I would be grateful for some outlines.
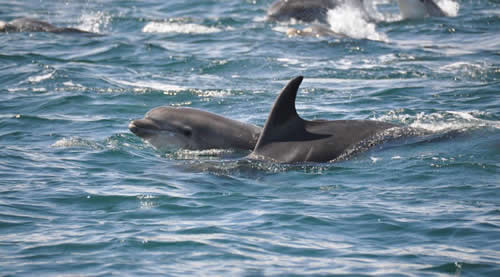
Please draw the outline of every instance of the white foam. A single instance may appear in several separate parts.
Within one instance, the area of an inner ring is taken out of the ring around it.
[[[401,113],[398,111],[392,111],[388,114],[380,117],[374,118],[375,120],[386,121],[397,121],[414,128],[423,129],[432,132],[445,132],[449,131],[473,129],[482,127],[486,127],[500,129],[500,121],[486,120],[479,117],[487,115],[487,112],[477,111],[446,111],[430,113],[426,113],[422,112],[415,115],[405,114]]]
[[[94,142],[80,138],[76,137],[72,137],[68,138],[63,138],[57,141],[53,144],[52,143],[51,147],[58,148],[62,148],[81,147],[94,149],[98,149],[100,148],[98,144]]]
[[[223,30],[215,27],[209,27],[202,25],[191,23],[186,23],[164,22],[150,22],[143,27],[142,31],[148,33],[173,33],[196,34],[205,34],[221,32]]]
[[[277,61],[291,65],[296,65],[300,64],[300,60],[292,58],[278,58]]]
[[[7,91],[12,93],[13,92],[18,92],[27,91],[27,88],[8,88]]]
[[[54,72],[48,72],[50,73],[34,76],[30,76],[28,79],[29,82],[33,83],[37,83],[50,78],[53,76]]]
[[[460,7],[459,3],[458,3],[453,0],[440,0],[436,2],[436,3],[448,16],[455,17],[459,14],[458,13]]]
[[[176,92],[184,90],[187,88],[183,87],[154,81],[134,81],[134,82],[122,80],[111,80],[116,83],[134,87],[143,88],[147,88],[169,92],[171,91]]]
[[[371,156],[370,159],[372,162],[373,163],[375,163],[380,160],[380,158]]]
[[[73,83],[70,79],[70,81],[63,82],[63,85],[66,86],[71,87],[75,87],[84,88],[84,86],[80,84],[76,83],[77,84]]]
[[[383,33],[376,32],[376,25],[367,21],[365,12],[358,7],[350,5],[346,3],[328,11],[328,21],[332,30],[337,33],[341,33],[353,38],[374,40],[379,41],[388,41],[387,36]]]
[[[450,73],[457,77],[463,77],[467,78],[480,79],[487,76],[494,66],[485,62],[481,61],[477,62],[466,62],[460,61],[441,66],[437,72],[441,72]]]
[[[441,69],[444,70],[450,71],[454,71],[458,69],[469,68],[481,68],[482,66],[478,64],[474,64],[469,62],[458,61],[460,62],[456,62],[446,65],[442,66]]]

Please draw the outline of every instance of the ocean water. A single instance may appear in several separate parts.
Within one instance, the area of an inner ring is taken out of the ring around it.
[[[373,20],[360,19],[358,11],[344,7],[329,12],[330,28],[346,37],[317,37],[287,36],[287,29],[307,27],[299,22],[275,23],[266,21],[265,13],[272,0],[253,1],[109,0],[91,1],[1,0],[0,21],[29,16],[63,27],[74,27],[100,34],[95,36],[42,33],[0,33],[0,276],[273,276],[334,275],[431,276],[500,276],[500,2],[488,0],[438,1],[451,17],[403,21],[394,2],[372,0],[367,7]],[[281,87],[297,74],[305,77],[296,102],[300,116],[309,119],[372,119],[426,129],[430,135],[382,145],[338,163],[298,164],[289,165],[246,160],[245,154],[224,150],[159,152],[126,129],[130,120],[142,117],[149,109],[162,105],[194,107],[262,126]]]

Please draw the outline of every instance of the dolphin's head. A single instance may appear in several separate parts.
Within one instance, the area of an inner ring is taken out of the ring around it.
[[[197,133],[199,116],[197,110],[186,108],[164,107],[158,107],[147,112],[144,118],[131,121],[128,127],[131,132],[152,144],[156,148],[162,150],[166,150],[174,148],[197,149],[204,148],[200,144],[199,134]]]
[[[440,7],[432,0],[398,0],[398,4],[401,12],[402,17],[406,19],[418,19],[427,17],[432,16],[444,16],[446,15]]]
[[[253,150],[261,132],[261,128],[254,125],[237,121],[209,112],[192,108],[182,107],[168,107],[164,106],[155,108],[146,113],[144,118],[131,121],[128,126],[131,132],[145,140],[161,151],[181,148],[193,150],[222,149]]]

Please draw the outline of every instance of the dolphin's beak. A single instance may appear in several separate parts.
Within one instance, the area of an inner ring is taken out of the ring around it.
[[[157,132],[161,130],[160,126],[159,126],[153,121],[149,119],[138,119],[130,122],[128,126],[129,130],[136,135],[142,138],[146,138],[151,136],[155,134]]]

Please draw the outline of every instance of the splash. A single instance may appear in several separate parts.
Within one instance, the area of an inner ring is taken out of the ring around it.
[[[48,72],[50,73],[34,76],[30,76],[27,81],[33,83],[38,83],[44,80],[49,79],[54,75],[54,72]]]
[[[204,34],[217,33],[223,30],[215,27],[209,27],[197,24],[191,23],[185,23],[163,22],[150,22],[143,27],[142,31],[146,33],[172,33],[195,34]]]
[[[473,62],[464,62],[460,61],[445,65],[444,65],[439,68],[438,72],[443,73],[451,74],[455,79],[466,79],[473,80],[486,81],[494,79],[495,73],[495,65],[487,63],[483,61]]]
[[[481,128],[491,128],[500,129],[500,121],[483,119],[483,117],[487,117],[490,115],[486,112],[480,111],[444,111],[429,113],[421,112],[414,115],[406,113],[401,110],[396,111],[392,111],[385,115],[372,119],[383,121],[396,121],[413,128],[421,129],[435,133],[454,131],[463,131]]]
[[[334,32],[346,35],[353,38],[362,39],[367,39],[379,41],[388,41],[387,35],[377,32],[375,24],[368,21],[365,11],[359,7],[347,4],[343,4],[332,10],[328,10],[328,20],[331,30]]]
[[[75,26],[75,28],[94,33],[99,33],[108,26],[108,25],[111,20],[111,16],[101,11],[97,11],[99,12],[94,12],[87,14],[82,14],[79,21],[82,22],[77,26]]]
[[[95,142],[85,139],[78,137],[71,137],[69,138],[63,138],[57,141],[51,145],[51,147],[56,148],[87,148],[95,150],[100,149],[102,149],[102,146],[101,146]]]
[[[459,3],[458,3],[453,0],[441,0],[436,3],[448,16],[455,17],[459,14],[458,13],[460,7]]]
[[[364,0],[363,3],[363,7],[370,19],[377,22],[393,22],[403,20],[399,10],[397,6],[392,5],[394,1],[390,0]],[[382,9],[379,7],[384,7]],[[389,9],[386,8],[389,7]]]

